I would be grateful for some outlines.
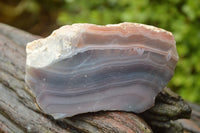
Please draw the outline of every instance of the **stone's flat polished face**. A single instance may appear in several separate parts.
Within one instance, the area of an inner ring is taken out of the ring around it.
[[[51,115],[56,119],[61,118],[68,117],[82,113],[99,111],[104,110],[115,110],[130,111],[138,113],[142,112],[153,106],[155,97],[168,83],[173,75],[178,58],[174,37],[170,32],[151,26],[141,24],[129,23],[122,23],[120,24],[101,26],[90,24],[82,24],[66,25],[55,31],[48,37],[44,39],[41,39],[28,43],[27,47],[26,82],[35,94],[37,103],[44,112]]]

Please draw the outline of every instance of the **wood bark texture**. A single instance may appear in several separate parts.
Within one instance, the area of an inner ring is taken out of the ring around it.
[[[104,112],[90,113],[79,115],[74,117],[68,118],[61,120],[56,120],[40,111],[35,103],[35,99],[32,93],[26,85],[24,80],[25,72],[25,66],[26,56],[25,47],[27,43],[40,37],[25,32],[7,25],[0,23],[0,133],[23,133],[27,132],[36,133],[98,133],[134,133],[138,132],[151,133],[152,131],[150,127],[141,119],[133,113],[123,112]],[[194,121],[192,121],[195,125],[197,132],[200,125],[200,112],[200,107],[195,105],[195,111],[192,116]],[[187,128],[187,131],[192,131],[191,129]],[[184,121],[182,121],[182,122],[184,126]]]

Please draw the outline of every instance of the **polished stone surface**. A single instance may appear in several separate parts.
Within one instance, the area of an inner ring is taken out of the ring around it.
[[[139,113],[149,109],[154,103],[155,96],[167,85],[173,75],[178,58],[174,37],[170,32],[151,26],[133,23],[121,23],[121,24],[101,26],[90,24],[82,24],[66,25],[55,31],[48,37],[44,39],[41,39],[28,43],[26,51],[27,51],[27,57],[26,82],[35,94],[37,103],[44,112],[57,118],[69,117],[77,114],[89,112],[94,112],[102,110],[118,110],[129,111]]]

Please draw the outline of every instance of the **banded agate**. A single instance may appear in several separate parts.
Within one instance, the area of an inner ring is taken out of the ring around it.
[[[122,23],[118,24],[100,26],[92,24],[80,24],[66,25],[55,31],[47,38],[36,40],[27,44],[26,78],[26,82],[35,94],[36,100],[40,108],[46,113],[52,115],[55,119],[67,117],[88,112],[94,112],[104,110],[112,110],[129,111],[139,113],[144,111],[153,106],[155,97],[169,82],[173,75],[178,58],[174,37],[171,33],[162,29],[146,25],[134,23]]]

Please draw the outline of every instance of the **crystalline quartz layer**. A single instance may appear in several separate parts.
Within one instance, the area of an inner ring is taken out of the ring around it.
[[[52,33],[49,37],[28,43],[27,48],[27,57],[26,82],[35,94],[37,103],[44,112],[53,116],[57,119],[58,118],[68,117],[82,113],[90,112],[94,112],[102,110],[115,110],[130,111],[138,113],[145,111],[153,105],[155,97],[168,83],[173,75],[176,64],[178,60],[178,56],[173,35],[169,32],[155,27],[141,24],[129,23],[121,23],[121,24],[101,26],[90,24],[77,24],[64,26]]]

